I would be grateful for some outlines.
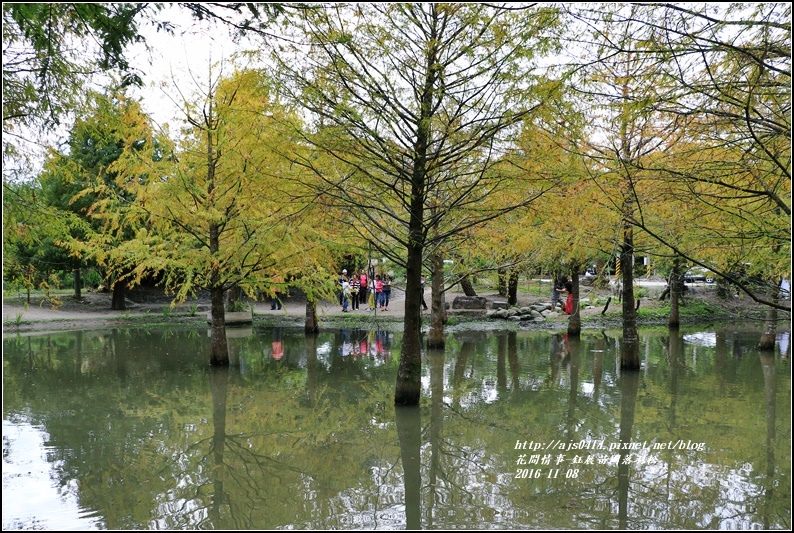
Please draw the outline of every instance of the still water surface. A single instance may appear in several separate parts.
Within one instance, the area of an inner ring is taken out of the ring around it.
[[[3,342],[3,529],[509,529],[791,529],[791,389],[788,333],[780,334],[775,354],[757,353],[758,331],[711,329],[641,331],[642,370],[636,374],[619,371],[619,333],[585,332],[579,341],[548,332],[457,332],[448,336],[446,351],[423,354],[423,402],[419,409],[396,409],[392,402],[401,334],[378,330],[333,330],[308,338],[299,329],[229,329],[233,367],[210,370],[208,332],[194,329],[124,329],[7,337]]]

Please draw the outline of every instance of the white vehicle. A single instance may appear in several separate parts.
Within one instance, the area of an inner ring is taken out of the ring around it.
[[[702,267],[693,267],[686,272],[684,276],[684,283],[694,283],[698,282],[713,283],[714,281],[714,274],[706,268]]]

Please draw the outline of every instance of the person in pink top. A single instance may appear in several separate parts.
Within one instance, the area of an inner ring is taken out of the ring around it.
[[[380,274],[375,275],[375,302],[376,308],[379,306],[382,312],[384,310],[383,287],[383,282],[382,282]]]
[[[359,300],[360,304],[365,304],[367,301],[367,294],[369,285],[368,282],[368,277],[365,270],[361,270],[359,277],[360,287],[359,296]]]

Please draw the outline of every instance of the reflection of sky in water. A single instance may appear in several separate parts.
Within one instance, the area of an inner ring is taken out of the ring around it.
[[[714,347],[716,346],[716,333],[710,332],[701,332],[697,333],[689,334],[683,337],[685,343],[697,345],[701,346]]]
[[[712,508],[702,506],[695,497],[688,501],[677,498],[671,493],[660,499],[658,509],[658,516],[648,518],[647,526],[652,529],[665,527],[664,518],[671,514],[688,512],[695,516],[699,516],[700,527],[713,529],[715,523],[724,525],[721,529],[753,529],[753,523],[740,518],[752,515],[753,499],[747,495],[763,493],[763,486],[750,481],[752,464],[739,464],[732,466],[713,465],[703,462],[692,464],[684,464],[675,454],[690,454],[697,458],[696,452],[676,451],[651,451],[648,455],[655,455],[656,463],[637,466],[632,465],[630,469],[632,473],[631,482],[641,486],[651,486],[660,479],[666,479],[666,485],[685,488],[690,494],[697,494],[704,491],[712,491],[720,495],[716,500],[722,504]],[[613,511],[618,514],[618,509],[615,501]]]
[[[3,530],[18,529],[59,530],[80,530],[105,529],[100,520],[80,508],[75,495],[76,487],[69,485],[61,487],[56,486],[58,476],[53,472],[59,466],[46,461],[48,435],[26,422],[19,420],[12,422],[4,419],[3,424],[3,495],[13,493],[13,498],[3,498],[2,517]]]
[[[318,358],[321,356],[330,356],[333,347],[331,342],[324,342],[318,346],[316,351]]]
[[[717,337],[715,332],[699,332],[698,333],[688,334],[683,337],[685,343],[699,346],[710,347],[715,347]],[[778,333],[776,339],[779,349],[779,354],[784,357],[788,356],[790,332],[786,331]]]

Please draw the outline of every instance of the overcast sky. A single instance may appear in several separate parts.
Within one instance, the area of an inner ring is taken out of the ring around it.
[[[135,45],[130,51],[130,62],[141,72],[145,87],[133,94],[141,96],[144,109],[159,125],[166,121],[175,125],[175,117],[179,118],[179,110],[160,85],[164,82],[169,82],[173,78],[178,79],[185,92],[189,94],[197,89],[196,83],[191,77],[199,76],[199,82],[206,79],[208,64],[230,57],[237,47],[230,38],[227,28],[204,21],[195,21],[184,11],[170,4],[162,13],[162,18],[173,23],[176,29],[173,36],[147,25],[140,28],[151,50],[147,51],[140,45]]]

